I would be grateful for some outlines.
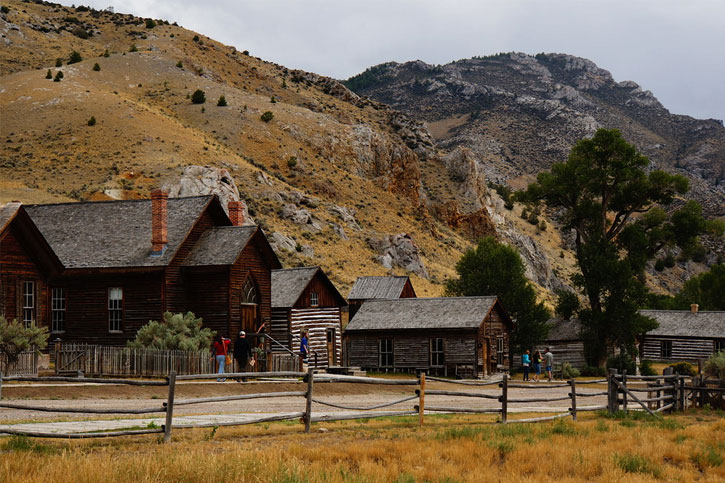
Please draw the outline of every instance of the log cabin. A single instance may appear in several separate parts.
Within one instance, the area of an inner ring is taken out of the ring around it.
[[[409,298],[365,301],[344,331],[346,365],[373,371],[427,372],[433,374],[460,377],[481,377],[508,369],[510,337],[513,326],[511,319],[496,297],[479,297]]]
[[[701,359],[707,359],[716,352],[725,351],[725,311],[700,311],[697,304],[693,304],[690,310],[640,310],[640,314],[653,318],[658,322],[659,327],[643,335],[640,340],[640,349],[643,359],[655,361],[684,361],[695,362]]]
[[[583,339],[581,334],[582,330],[582,326],[581,321],[577,318],[573,317],[568,319],[560,318],[554,318],[547,321],[548,333],[547,338],[541,343],[536,345],[534,348],[540,350],[543,356],[545,350],[548,346],[554,356],[554,368],[560,368],[562,364],[568,363],[573,367],[580,368],[586,365]],[[520,363],[520,354],[518,358]]]
[[[341,311],[348,304],[319,266],[272,270],[272,314],[270,336],[279,343],[273,343],[271,347],[273,352],[288,352],[299,354],[301,330],[308,331],[308,341],[311,354],[309,363],[317,368],[325,368],[340,365],[342,353],[342,324]]]
[[[55,313],[51,307],[52,299],[52,291],[49,284],[50,279],[57,276],[63,269],[61,262],[46,241],[19,201],[0,206],[0,314],[8,320],[17,320],[23,322],[26,327],[33,323],[40,325],[52,324],[51,317]]]
[[[380,299],[415,298],[416,294],[408,276],[365,276],[357,278],[355,283],[352,288],[348,297],[349,307],[349,320],[351,320],[359,309],[363,302],[367,300]]]
[[[108,345],[122,345],[135,337],[136,331],[150,320],[160,320],[165,312],[193,312],[204,320],[204,325],[226,336],[234,335],[241,329],[255,331],[271,318],[271,271],[282,267],[263,233],[257,226],[244,226],[241,202],[230,202],[228,216],[216,195],[169,199],[165,191],[155,190],[151,200],[135,200],[70,203],[26,206],[24,210],[63,268],[37,277],[46,289],[38,291],[38,311],[35,321],[50,328],[52,339]],[[40,254],[29,251],[38,267],[47,263]],[[9,306],[14,295],[2,292],[4,306]],[[3,279],[8,269],[4,263],[1,268]]]

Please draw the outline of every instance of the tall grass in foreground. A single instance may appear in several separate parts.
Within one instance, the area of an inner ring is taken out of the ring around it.
[[[248,427],[177,431],[171,444],[159,444],[156,436],[73,442],[11,438],[0,440],[0,481],[100,481],[123,482],[180,481],[198,482],[225,481],[317,482],[368,481],[373,482],[571,480],[622,481],[678,480],[725,481],[725,420],[713,414],[698,413],[667,417],[675,423],[658,424],[649,419],[628,419],[632,427],[591,415],[576,423],[564,421],[536,424],[504,425],[481,424],[485,418],[473,416],[427,418],[425,427],[419,427],[413,422],[396,420],[315,424],[312,429],[327,428],[328,432],[301,433],[300,427],[272,423]]]

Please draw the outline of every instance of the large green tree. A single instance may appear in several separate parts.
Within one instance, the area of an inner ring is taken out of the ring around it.
[[[604,365],[608,348],[616,346],[630,354],[635,354],[635,336],[656,327],[655,321],[636,312],[646,299],[644,271],[648,260],[654,258],[659,251],[671,245],[691,246],[704,225],[699,207],[693,202],[671,214],[665,211],[678,195],[688,191],[687,178],[657,170],[649,170],[649,160],[624,140],[618,130],[599,129],[592,138],[580,140],[572,149],[566,162],[554,164],[550,171],[541,173],[518,199],[534,203],[541,202],[563,213],[563,229],[574,231],[577,262],[580,271],[572,280],[589,302],[579,313],[585,328],[586,351],[590,363]]]
[[[513,248],[498,242],[493,237],[487,237],[479,242],[475,249],[468,249],[456,265],[458,278],[449,280],[446,286],[446,294],[454,296],[479,296],[496,295],[515,321],[515,325],[512,340],[513,349],[519,351],[543,340],[547,334],[547,327],[545,323],[550,317],[548,309],[541,303],[537,302],[535,292],[524,273],[524,267],[518,252]]]
[[[701,310],[725,310],[725,264],[718,264],[712,266],[710,270],[689,279],[684,285],[681,291],[675,297],[676,308],[687,309],[694,303],[699,304]]]

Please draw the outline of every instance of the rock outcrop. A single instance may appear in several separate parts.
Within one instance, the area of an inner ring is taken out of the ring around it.
[[[419,248],[413,241],[410,235],[406,233],[389,235],[382,238],[368,241],[369,245],[379,254],[377,258],[379,262],[386,268],[391,269],[394,267],[399,267],[428,279],[428,274],[420,257]]]

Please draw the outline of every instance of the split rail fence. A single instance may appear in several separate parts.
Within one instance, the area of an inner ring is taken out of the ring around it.
[[[498,414],[500,423],[529,423],[570,417],[575,421],[579,412],[602,410],[613,412],[621,410],[643,409],[657,418],[661,412],[685,409],[685,378],[677,374],[658,376],[630,376],[613,372],[605,379],[578,381],[574,379],[553,383],[531,384],[513,383],[506,374],[502,380],[489,382],[447,380],[421,374],[417,379],[391,379],[334,375],[314,375],[311,367],[307,372],[292,371],[227,373],[223,376],[230,379],[263,378],[272,382],[288,383],[290,379],[304,382],[306,390],[272,392],[196,398],[175,400],[176,381],[187,381],[217,379],[218,374],[200,374],[178,375],[174,372],[163,381],[97,378],[83,378],[82,382],[142,386],[168,386],[167,400],[160,406],[133,409],[121,408],[96,409],[92,408],[39,406],[25,403],[19,404],[2,401],[2,381],[36,381],[79,382],[78,378],[13,376],[0,378],[0,408],[59,413],[112,414],[165,414],[165,423],[159,428],[132,429],[119,431],[76,433],[43,433],[2,428],[1,433],[49,438],[94,438],[161,433],[165,442],[171,441],[172,429],[233,426],[285,420],[301,420],[307,433],[312,422],[343,420],[397,416],[418,416],[419,424],[424,424],[424,415],[433,412],[458,413],[483,413]],[[298,397],[304,399],[304,407],[299,411],[221,422],[217,421],[188,424],[173,424],[174,408],[181,406],[265,398]],[[415,386],[414,390],[393,401],[367,406],[344,405],[314,397],[314,382]],[[440,406],[435,404],[436,396],[488,399],[497,402],[495,407]],[[512,408],[519,404],[548,403],[557,401],[570,401],[568,407],[521,408],[519,412],[552,414],[564,410],[560,414],[511,419]],[[438,381],[470,387],[493,388],[494,393],[426,389],[426,381]],[[346,411],[346,412],[313,415],[313,403]],[[603,405],[581,405],[581,399],[606,396],[607,403]],[[536,395],[537,390],[561,388],[566,391],[559,395]],[[509,393],[510,388],[534,392],[531,397],[518,397]],[[415,401],[413,407],[384,411],[378,410]],[[606,389],[588,386],[606,384]]]

